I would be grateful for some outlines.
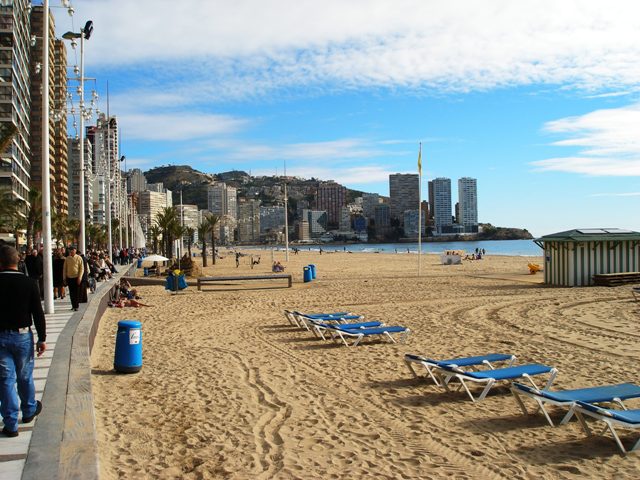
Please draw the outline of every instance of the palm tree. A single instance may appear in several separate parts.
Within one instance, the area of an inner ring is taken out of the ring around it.
[[[51,222],[52,226],[52,232],[56,239],[56,247],[59,247],[61,242],[64,244],[67,231],[67,216],[61,214],[57,211],[53,209]]]
[[[192,256],[191,248],[195,232],[195,229],[191,227],[185,227],[185,234],[187,237],[187,243],[188,255],[190,259]]]
[[[76,245],[79,244],[80,220],[72,218],[66,217],[65,223],[64,242],[71,241],[71,243]],[[99,225],[97,229],[100,234],[102,230]],[[88,224],[88,226],[93,226],[93,224]],[[86,253],[85,251],[81,253]]]
[[[33,246],[35,245],[36,233],[41,230],[42,207],[41,202],[42,195],[41,191],[31,187],[28,194],[29,206],[27,210],[26,227],[27,244]]]
[[[148,233],[151,239],[153,251],[154,253],[158,253],[158,245],[159,241],[158,240],[161,233],[162,233],[160,227],[156,225],[152,225],[149,229]]]
[[[175,207],[164,207],[156,216],[156,223],[162,232],[163,250],[164,255],[169,258],[173,258],[173,242],[176,236],[176,232],[180,225]]]
[[[208,227],[211,234],[212,250],[213,254],[212,255],[212,264],[215,265],[216,263],[215,246],[216,248],[215,241],[215,231],[220,221],[220,217],[213,214],[207,216],[206,223]]]
[[[26,205],[24,201],[14,198],[11,192],[3,189],[4,190],[0,195],[0,231],[9,231],[13,232],[17,248],[18,244],[19,231],[24,230],[26,223],[24,216],[22,214]]]
[[[206,238],[209,231],[209,228],[207,224],[206,217],[201,224],[197,228],[199,238],[202,243],[202,247],[203,267],[207,267]]]
[[[92,224],[87,224],[86,228],[86,232],[89,240],[89,245],[94,249],[98,249],[101,244],[102,239],[103,235],[103,226],[96,224],[90,223]]]

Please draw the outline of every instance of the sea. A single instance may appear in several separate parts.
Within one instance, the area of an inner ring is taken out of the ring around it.
[[[445,251],[454,250],[463,251],[468,254],[475,253],[477,249],[488,255],[524,256],[543,256],[542,249],[531,240],[487,240],[485,241],[431,242],[423,242],[421,252],[425,254],[439,254]],[[414,243],[383,243],[377,244],[363,243],[308,245],[291,244],[289,248],[296,248],[300,250],[319,251],[321,247],[324,252],[340,251],[376,253],[418,254],[418,242]],[[284,246],[280,245],[276,247],[268,246],[251,247],[256,248],[283,250]]]

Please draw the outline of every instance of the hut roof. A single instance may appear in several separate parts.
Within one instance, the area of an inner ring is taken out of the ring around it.
[[[615,228],[585,228],[581,229],[577,229],[551,234],[533,240],[537,243],[544,242],[570,242],[609,241],[640,240],[640,232]]]

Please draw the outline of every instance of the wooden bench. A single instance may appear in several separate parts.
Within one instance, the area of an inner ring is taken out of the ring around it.
[[[286,279],[288,283],[288,288],[292,287],[292,275],[288,274],[284,274],[280,275],[260,275],[238,276],[214,277],[199,277],[197,280],[197,287],[200,292],[202,284],[208,283],[230,281],[242,281],[265,280],[273,280]]]
[[[598,286],[616,286],[635,283],[640,283],[640,272],[622,272],[620,273],[598,274],[593,275],[594,283]]]

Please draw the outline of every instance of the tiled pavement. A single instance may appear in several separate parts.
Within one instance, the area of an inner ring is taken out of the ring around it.
[[[54,353],[58,337],[74,313],[71,308],[68,294],[64,299],[54,300],[54,307],[55,313],[46,315],[47,349],[41,357],[36,356],[34,368],[34,380],[37,400],[41,401]],[[31,439],[34,424],[38,419],[27,425],[21,424],[21,413],[19,419],[19,437],[9,438],[0,435],[0,480],[17,480],[21,479]],[[113,281],[101,282],[98,285],[98,292],[113,285]],[[4,426],[0,418],[0,429]],[[80,315],[84,310],[81,303]],[[89,292],[89,301],[91,301],[91,295]],[[45,403],[43,410],[48,407]]]

